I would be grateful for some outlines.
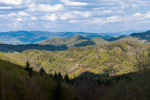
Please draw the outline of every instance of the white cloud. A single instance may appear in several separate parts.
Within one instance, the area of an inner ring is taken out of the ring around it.
[[[78,18],[79,19],[83,17],[87,17],[86,18],[92,15],[92,13],[87,11],[88,12],[76,11],[71,11],[73,12],[69,12],[62,14],[58,15],[60,16],[59,19],[64,20],[69,19],[73,19]]]
[[[60,1],[65,3],[65,5],[72,6],[84,6],[88,5],[88,3],[78,2],[71,2],[68,0],[60,0]]]
[[[121,20],[120,16],[111,16],[113,17],[108,17],[107,20],[107,22],[116,22],[121,21]]]
[[[68,22],[73,23],[83,23],[87,21],[83,20],[71,20]]]
[[[109,10],[106,10],[102,12],[106,13],[111,13],[113,11]]]
[[[12,13],[8,14],[9,17],[13,17],[16,16],[16,13]]]
[[[76,15],[71,12],[68,12],[66,13],[62,15],[61,14],[59,19],[64,20],[69,19],[73,19],[77,17],[77,15]]]
[[[135,13],[134,16],[141,17],[142,15],[142,14],[138,12],[139,13]]]
[[[12,9],[12,7],[0,7],[0,9]]]
[[[56,14],[52,14],[52,15],[49,16],[49,15],[42,16],[41,19],[44,20],[53,20],[53,21],[57,20],[58,16],[57,18]]]
[[[22,18],[17,18],[17,21],[23,21]]]
[[[32,17],[29,19],[33,20],[37,20],[37,18],[36,17]]]
[[[0,0],[0,4],[1,3],[12,5],[20,5],[22,2],[22,0]]]
[[[6,15],[0,15],[0,17],[6,17]]]
[[[24,12],[25,11],[21,11],[17,13],[21,16],[29,16],[29,14]]]
[[[83,17],[88,17],[92,15],[92,13],[87,11],[86,12],[78,11],[74,11],[74,13]]]
[[[150,18],[150,13],[149,11],[146,15],[145,13],[145,17],[147,18]]]
[[[63,5],[61,4],[57,4],[53,6],[49,5],[41,4],[38,6],[38,10],[40,11],[47,12],[52,12],[56,11],[61,10],[63,9]]]

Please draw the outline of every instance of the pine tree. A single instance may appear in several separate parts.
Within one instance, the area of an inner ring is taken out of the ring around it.
[[[42,75],[46,74],[46,73],[43,67],[39,70],[40,75]]]
[[[28,60],[27,60],[26,64],[24,68],[25,70],[29,72],[28,74],[32,79],[33,69],[31,66],[31,65]]]
[[[60,80],[58,80],[57,79],[56,84],[54,88],[53,97],[54,100],[62,100],[63,90]]]
[[[26,64],[24,68],[24,69],[28,71],[30,67],[31,64],[30,64],[28,60],[27,60]]]
[[[64,78],[67,83],[71,82],[70,81],[68,74],[66,73],[65,77]]]
[[[62,80],[62,76],[60,72],[59,71],[58,76],[59,80],[61,81]]]
[[[55,72],[54,76],[54,80],[57,80],[58,78],[58,76],[56,72]]]

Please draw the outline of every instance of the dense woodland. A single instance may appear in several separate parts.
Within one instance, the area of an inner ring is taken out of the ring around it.
[[[70,47],[66,50],[62,51],[50,51],[33,49],[31,50],[26,50],[22,52],[6,52],[4,53],[0,52],[0,88],[0,100],[17,100],[79,100],[139,100],[146,100],[150,99],[150,75],[149,71],[150,61],[150,48],[148,44],[143,44],[132,41],[123,40],[109,43],[93,45],[82,47]]]

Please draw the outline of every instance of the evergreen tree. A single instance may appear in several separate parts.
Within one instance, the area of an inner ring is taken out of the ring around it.
[[[27,60],[26,64],[24,68],[24,69],[30,73],[27,74],[31,77],[32,77],[33,71],[33,67],[32,69],[31,65],[28,60]]]
[[[33,69],[31,66],[28,71],[29,71],[29,74],[28,74],[32,79]]]
[[[58,80],[57,79],[56,84],[54,88],[53,97],[54,100],[62,100],[63,98],[62,99],[63,91],[63,90],[60,80]]]
[[[39,70],[40,75],[42,75],[46,74],[46,73],[43,67]]]
[[[68,74],[66,73],[65,77],[64,78],[67,83],[69,83],[70,82]]]
[[[55,72],[54,76],[54,80],[57,80],[58,78],[58,76],[56,72]]]
[[[59,71],[58,76],[59,80],[62,80],[62,76],[60,72]]]
[[[26,64],[24,68],[24,69],[28,71],[30,67],[31,64],[30,64],[28,60],[27,60]]]
[[[100,78],[98,78],[98,84],[101,85],[102,83]]]

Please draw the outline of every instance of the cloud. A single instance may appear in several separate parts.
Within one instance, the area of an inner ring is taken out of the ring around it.
[[[53,20],[53,21],[57,20],[58,16],[57,18],[56,14],[52,14],[52,15],[49,16],[49,15],[42,16],[41,19],[44,20]]]
[[[75,15],[75,14],[71,12],[68,12],[59,16],[61,17],[58,19],[64,20],[69,19],[73,19],[77,17],[77,15]]]
[[[52,12],[56,11],[61,10],[63,9],[63,5],[61,4],[57,4],[53,6],[50,5],[40,4],[37,9],[40,11],[47,12]]]
[[[141,17],[142,15],[142,14],[138,12],[139,13],[135,13],[134,16]]]
[[[79,19],[83,17],[86,18],[92,15],[92,13],[90,12],[84,12],[78,11],[75,11],[71,12],[63,13],[59,15],[59,19],[63,20],[70,19],[75,19],[75,18]]]
[[[16,16],[16,13],[12,13],[8,14],[9,17],[13,17]]]
[[[29,16],[29,14],[24,12],[25,11],[22,11],[18,12],[18,15],[23,16]]]
[[[146,15],[145,13],[145,17],[147,18],[150,18],[150,13],[149,11]]]
[[[84,6],[88,5],[88,3],[78,2],[71,2],[68,0],[59,0],[64,3],[66,4],[64,5],[73,6]]]
[[[39,18],[34,17],[29,18],[32,20],[37,20]]]
[[[0,15],[0,17],[5,17],[7,15]]]
[[[17,18],[17,21],[23,21],[22,18]]]
[[[12,7],[0,7],[0,9],[12,9]]]
[[[1,3],[12,5],[20,5],[22,2],[22,0],[0,0],[0,4]]]
[[[106,13],[111,13],[113,11],[109,10],[106,10],[102,12]]]

